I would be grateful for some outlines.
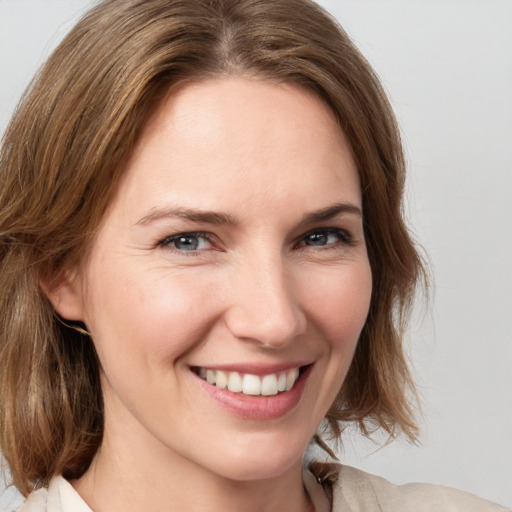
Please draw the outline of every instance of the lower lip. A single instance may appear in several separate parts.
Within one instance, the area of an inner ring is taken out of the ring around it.
[[[291,390],[270,396],[252,396],[231,392],[226,389],[220,389],[197,376],[196,377],[203,389],[219,404],[233,414],[242,418],[250,420],[268,420],[280,418],[294,409],[301,399],[305,386],[307,380],[310,374],[312,365],[302,370],[298,379]]]

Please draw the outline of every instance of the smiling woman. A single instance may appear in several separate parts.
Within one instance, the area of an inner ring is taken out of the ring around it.
[[[303,455],[313,439],[326,449],[325,436],[336,435],[351,421],[366,435],[375,427],[415,439],[414,390],[402,351],[401,336],[415,288],[425,272],[401,216],[404,168],[399,136],[392,112],[374,74],[339,26],[309,0],[106,0],[86,14],[49,59],[21,103],[6,133],[1,153],[0,220],[2,289],[0,293],[1,370],[0,395],[1,444],[16,486],[27,496],[22,512],[93,510],[281,511],[410,510],[503,510],[464,493],[421,484],[400,488],[380,479],[334,463],[303,465]]]
[[[239,77],[221,77],[185,87],[165,97],[142,130],[86,260],[54,286],[47,286],[49,298],[62,318],[82,321],[90,331],[102,369],[101,378],[105,415],[103,446],[88,471],[75,485],[93,509],[101,507],[100,496],[112,494],[107,478],[114,460],[125,469],[139,467],[122,478],[141,480],[140,469],[155,482],[154,470],[165,482],[170,461],[181,469],[174,479],[182,488],[196,474],[210,474],[231,480],[296,479],[300,457],[330,407],[347,372],[367,314],[371,292],[371,274],[364,241],[358,173],[345,140],[329,110],[314,96],[292,86]],[[167,449],[156,458],[152,450],[133,450],[142,443]],[[348,206],[332,208],[339,201]]]

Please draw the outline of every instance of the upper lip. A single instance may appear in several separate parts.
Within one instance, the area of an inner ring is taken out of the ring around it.
[[[191,366],[192,369],[197,369],[201,368],[215,370],[219,370],[227,372],[237,372],[243,374],[251,374],[260,376],[288,371],[294,368],[300,368],[312,364],[312,361],[294,361],[292,362],[267,364],[249,363],[232,363],[218,364],[196,365]]]

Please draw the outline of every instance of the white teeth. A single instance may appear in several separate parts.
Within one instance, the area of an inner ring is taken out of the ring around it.
[[[232,392],[242,392],[243,388],[242,378],[239,373],[235,372],[231,372],[229,375],[228,382],[228,390]]]
[[[223,371],[219,370],[216,373],[216,379],[215,384],[217,388],[224,389],[228,386],[228,378],[227,374]]]
[[[278,391],[277,382],[277,378],[275,374],[265,375],[261,381],[261,394],[267,396],[277,395]]]
[[[276,395],[281,392],[288,391],[293,387],[299,376],[299,369],[295,368],[278,374],[269,374],[262,376],[251,374],[241,374],[237,372],[227,372],[219,370],[199,368],[197,372],[200,377],[204,379],[209,383],[221,389],[227,389],[232,392],[253,396],[271,396]]]
[[[258,376],[250,374],[245,374],[243,378],[243,393],[247,395],[261,395],[261,380]]]
[[[286,383],[287,377],[286,373],[281,373],[279,376],[277,383],[277,386],[278,392],[282,392],[286,390]]]
[[[286,382],[286,386],[285,390],[288,391],[292,388],[297,379],[299,374],[299,370],[296,368],[291,370],[287,373]]]

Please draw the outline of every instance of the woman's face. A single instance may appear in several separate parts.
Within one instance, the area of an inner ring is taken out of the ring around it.
[[[303,451],[331,405],[348,370],[368,310],[371,291],[371,275],[363,233],[359,179],[349,146],[329,110],[313,95],[291,86],[237,78],[223,78],[185,87],[163,101],[146,126],[130,160],[116,196],[107,213],[87,262],[55,303],[63,316],[83,320],[92,334],[102,368],[102,382],[105,404],[105,444],[128,448],[136,463],[156,467],[157,461],[202,469],[230,479],[245,480],[277,476],[300,462]]]

